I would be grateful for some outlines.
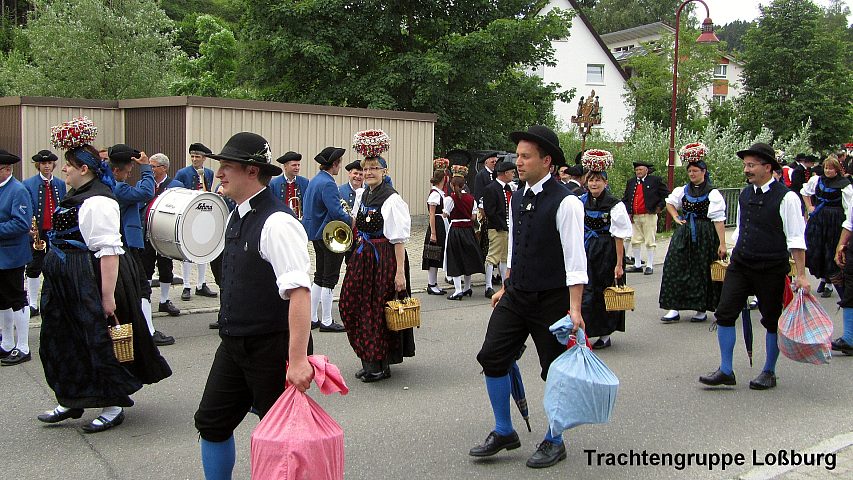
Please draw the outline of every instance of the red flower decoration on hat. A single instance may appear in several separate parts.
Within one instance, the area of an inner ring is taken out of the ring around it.
[[[450,163],[449,159],[445,158],[436,158],[433,162],[433,169],[436,170],[446,170],[448,167]]]
[[[707,146],[700,142],[693,142],[695,143],[690,143],[682,147],[679,151],[679,155],[683,162],[692,163],[702,161],[709,151]]]
[[[364,130],[356,133],[353,138],[353,149],[360,154],[367,158],[378,157],[390,148],[390,138],[383,130]]]
[[[80,116],[56,126],[51,127],[51,142],[54,147],[62,149],[69,150],[85,145],[93,143],[97,135],[98,129],[90,119],[85,116]]]
[[[605,171],[613,166],[614,160],[613,156],[609,151],[597,149],[591,149],[584,152],[581,160],[584,167],[591,171],[600,172]]]
[[[456,177],[457,176],[463,177],[467,176],[468,172],[468,167],[463,165],[452,165],[451,168],[452,176]]]

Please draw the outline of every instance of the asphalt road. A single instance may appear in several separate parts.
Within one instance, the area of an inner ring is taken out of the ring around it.
[[[748,381],[760,372],[764,357],[763,334],[756,337],[754,368],[749,367],[742,340],[738,338],[734,365],[739,384],[732,389],[707,390],[697,382],[698,376],[716,369],[719,359],[715,333],[705,324],[660,324],[657,300],[661,268],[652,276],[632,274],[628,282],[637,288],[637,310],[628,313],[627,332],[613,335],[613,347],[599,353],[622,382],[612,421],[606,425],[583,426],[566,433],[568,459],[553,468],[537,471],[523,465],[547,428],[541,402],[543,387],[534,348],[529,349],[520,363],[527,387],[533,433],[527,433],[521,417],[513,413],[523,448],[478,461],[467,455],[468,448],[483,440],[493,426],[484,384],[475,356],[481,344],[491,308],[478,287],[474,298],[452,303],[441,297],[420,295],[423,305],[423,326],[416,332],[417,356],[392,369],[392,379],[367,385],[352,378],[359,365],[344,334],[319,333],[314,335],[316,352],[325,354],[341,368],[351,389],[349,395],[323,397],[315,387],[309,393],[344,427],[346,447],[346,475],[347,479],[568,478],[601,479],[682,479],[731,478],[752,468],[753,450],[760,456],[783,449],[801,450],[837,435],[853,431],[850,396],[853,386],[853,357],[837,357],[828,367],[799,364],[781,357],[778,365],[779,387],[763,392],[748,390]],[[157,328],[177,337],[177,344],[161,349],[175,371],[173,377],[139,391],[123,425],[106,432],[87,436],[79,427],[98,415],[93,409],[82,418],[47,427],[34,417],[56,405],[37,357],[38,327],[31,330],[35,360],[20,366],[0,368],[3,397],[0,419],[5,433],[0,440],[5,476],[10,478],[85,479],[202,478],[197,437],[192,420],[219,338],[207,326],[216,313],[156,318]],[[680,470],[670,466],[610,466],[590,464],[586,449],[604,453],[643,452],[665,454],[744,454],[747,464],[726,469],[693,466]],[[258,419],[249,415],[237,432],[238,456],[235,478],[249,478],[249,437]],[[822,300],[840,332],[841,320],[832,300]],[[756,332],[762,331],[755,311],[753,322]]]

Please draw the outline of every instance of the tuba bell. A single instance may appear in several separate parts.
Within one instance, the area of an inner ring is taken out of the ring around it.
[[[324,244],[327,249],[334,253],[343,253],[349,250],[353,242],[353,232],[351,227],[347,223],[337,220],[329,222],[323,229],[321,236]],[[345,200],[341,199],[340,202],[342,207],[347,214],[352,215],[351,209]]]
[[[32,230],[34,231],[33,242],[32,246],[34,250],[41,251],[45,251],[47,247],[46,242],[40,238],[39,233],[36,217],[33,217],[31,225]]]
[[[298,196],[294,196],[288,200],[288,206],[294,213],[300,221],[304,218],[301,210],[301,204],[300,200]]]

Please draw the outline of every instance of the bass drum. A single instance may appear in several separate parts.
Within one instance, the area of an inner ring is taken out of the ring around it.
[[[220,255],[224,248],[225,240],[224,234],[229,211],[222,197],[213,193],[181,188],[173,188],[165,191],[155,199],[151,206],[147,220],[148,239],[154,249],[161,255],[174,259],[188,261],[198,264],[208,263]]]

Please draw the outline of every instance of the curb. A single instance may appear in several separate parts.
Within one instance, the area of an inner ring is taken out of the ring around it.
[[[802,454],[815,453],[834,453],[853,445],[853,432],[840,434],[826,440],[822,441],[815,445],[804,450]],[[737,480],[769,480],[802,467],[794,465],[795,466],[766,466],[756,467],[741,475],[734,477]]]

